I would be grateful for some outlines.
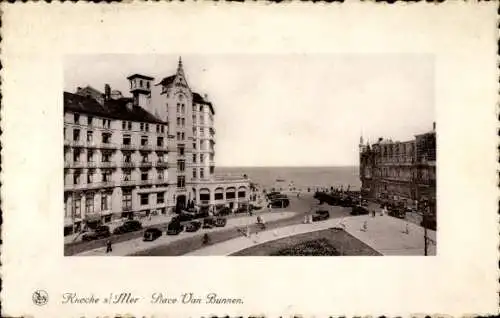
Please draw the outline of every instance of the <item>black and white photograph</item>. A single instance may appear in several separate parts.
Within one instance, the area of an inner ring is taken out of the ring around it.
[[[64,218],[65,256],[178,256],[182,255],[273,256],[323,256],[436,255],[436,126],[434,110],[434,59],[428,55],[291,55],[276,56],[257,55],[157,56],[105,55],[68,57],[65,72],[64,111]]]
[[[494,1],[401,2],[353,1],[330,3],[299,1],[268,3],[257,1],[179,1],[90,3],[67,1],[63,3],[2,3],[1,98],[0,146],[2,302],[1,317],[311,317],[454,317],[495,315],[498,310],[498,170],[498,14]]]

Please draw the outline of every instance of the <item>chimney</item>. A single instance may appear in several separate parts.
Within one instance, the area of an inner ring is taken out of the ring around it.
[[[208,102],[209,100],[208,99],[208,95],[206,94],[204,94],[204,100]]]
[[[105,101],[109,101],[110,100],[111,90],[110,86],[109,84],[105,84],[104,93],[104,97]]]
[[[81,87],[77,87],[76,92],[78,93],[82,88]]]

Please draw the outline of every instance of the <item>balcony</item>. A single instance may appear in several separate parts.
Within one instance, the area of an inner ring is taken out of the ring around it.
[[[64,143],[65,146],[78,147],[84,147],[86,146],[86,142],[82,140],[66,140],[65,138]]]
[[[99,143],[101,144],[95,145],[95,146],[102,149],[116,149],[119,147],[115,144],[111,143]]]
[[[156,167],[159,167],[168,168],[168,163],[163,161],[159,161],[157,162],[156,163]]]
[[[115,186],[114,182],[110,181],[104,181],[100,182],[96,182],[90,183],[85,184],[87,185],[87,189],[91,189],[104,188],[114,187]]]
[[[160,151],[168,151],[168,148],[166,144],[161,144],[163,145],[156,145],[155,150]]]
[[[137,184],[142,185],[150,185],[155,184],[155,180],[147,179],[149,180],[140,180],[136,182]]]
[[[134,163],[129,161],[127,162],[128,161],[124,161],[121,163],[121,167],[124,168],[134,168],[135,166],[135,164]]]
[[[122,150],[134,150],[136,147],[131,144],[122,144],[121,147]]]
[[[149,151],[153,150],[153,146],[152,146],[148,144],[141,144],[140,146],[139,144],[139,149],[142,150]]]
[[[152,162],[140,162],[138,165],[139,167],[144,168],[148,168],[152,167]]]
[[[87,164],[87,168],[96,168],[98,166],[97,162],[92,161],[88,161]]]
[[[120,182],[120,186],[134,186],[138,184],[139,182],[136,180],[121,180]]]
[[[109,161],[101,161],[103,162],[99,162],[98,166],[101,168],[109,168],[115,166],[115,164],[113,162]]]
[[[83,168],[87,166],[87,162],[78,161],[74,161],[70,164],[71,168]]]

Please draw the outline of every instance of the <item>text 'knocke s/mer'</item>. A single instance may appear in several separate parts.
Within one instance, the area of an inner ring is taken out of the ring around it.
[[[132,293],[128,292],[122,292],[118,293],[111,293],[108,295],[102,297],[98,297],[93,294],[83,296],[76,293],[64,293],[62,297],[62,303],[65,304],[134,304],[140,302],[140,297],[135,297]]]

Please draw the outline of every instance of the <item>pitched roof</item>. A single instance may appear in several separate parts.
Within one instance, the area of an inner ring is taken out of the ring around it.
[[[215,114],[213,106],[211,102],[207,101],[199,94],[195,92],[193,92],[193,103],[204,104],[209,106],[212,113],[213,114]]]
[[[175,80],[176,76],[177,75],[172,75],[167,77],[166,77],[161,80],[159,84],[166,86],[170,85]]]
[[[136,73],[136,74],[131,75],[127,77],[127,79],[136,78],[134,77],[141,78],[148,80],[152,80],[155,78],[148,76],[144,75]]]
[[[154,123],[167,124],[141,107],[137,106],[133,106],[132,108],[126,107],[127,103],[132,102],[132,98],[122,98],[115,100],[109,100],[104,102],[104,105],[99,104],[95,99],[66,92],[64,92],[64,110],[115,119]]]

